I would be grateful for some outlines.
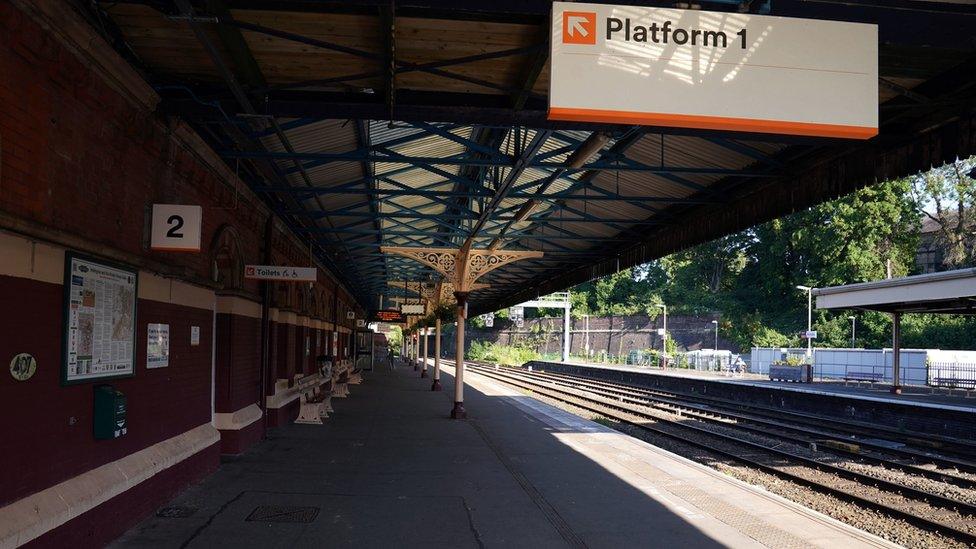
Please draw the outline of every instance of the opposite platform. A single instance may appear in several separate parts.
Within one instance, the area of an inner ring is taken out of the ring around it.
[[[323,425],[292,425],[273,431],[270,438],[168,504],[188,518],[151,517],[118,541],[117,546],[200,547],[219,545],[247,547],[391,546],[404,547],[567,547],[673,546],[680,547],[887,547],[886,542],[635,439],[544,404],[475,375],[468,375],[467,421],[448,420],[454,379],[444,375],[444,393],[429,392],[430,379],[419,379],[411,368],[393,372],[377,371],[348,398],[334,401],[336,414]]]
[[[675,368],[667,369],[621,365],[592,364],[575,362],[533,361],[539,364],[547,364],[638,373],[655,376],[664,376],[776,389],[786,391],[842,397],[920,407],[955,411],[976,414],[976,399],[961,395],[949,395],[942,391],[936,391],[928,387],[904,385],[902,394],[894,395],[889,392],[890,384],[846,384],[842,381],[816,381],[809,383],[774,381],[759,375],[730,376],[715,372],[703,372]]]

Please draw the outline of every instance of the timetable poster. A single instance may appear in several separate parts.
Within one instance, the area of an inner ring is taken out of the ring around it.
[[[65,289],[66,293],[65,362],[63,381],[69,383],[133,375],[135,352],[135,328],[137,271],[109,265],[69,253],[66,257],[66,272]]]

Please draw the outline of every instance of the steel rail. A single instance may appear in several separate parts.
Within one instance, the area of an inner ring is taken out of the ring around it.
[[[909,499],[904,493],[929,494],[922,491],[819,462],[790,452],[739,439],[694,426],[668,420],[648,414],[622,402],[603,402],[599,399],[545,386],[538,382],[521,380],[472,363],[471,371],[489,378],[538,393],[611,418],[636,427],[707,451],[852,503],[879,511],[893,517],[901,519],[923,529],[947,536],[969,544],[976,544],[976,534],[959,529],[954,526],[866,497],[785,470],[742,454],[719,448],[712,444],[694,440],[658,427],[637,422],[623,414],[645,418],[716,439],[803,463],[807,467],[816,471],[835,475],[846,480],[851,480],[881,491],[893,492],[896,496]],[[933,506],[925,500],[941,496],[930,495],[918,498],[923,505]],[[956,507],[969,505],[954,501]]]
[[[790,425],[780,421],[725,411],[714,407],[686,404],[677,399],[647,395],[637,391],[602,387],[598,391],[587,386],[586,390],[609,397],[620,397],[671,413],[675,410],[702,421],[752,432],[759,435],[778,438],[800,445],[819,444],[832,441],[849,446],[853,443],[844,437],[821,430]],[[927,469],[918,465],[902,463],[888,459],[828,444],[823,449],[826,453],[841,454],[890,469],[895,469],[918,476],[968,489],[976,489],[976,479],[963,477],[942,471]],[[940,465],[937,457],[921,456],[912,452],[903,453],[882,444],[859,441],[854,442],[859,446],[865,446],[878,453],[886,453],[912,458],[924,457],[929,464]],[[564,379],[561,375],[541,372],[533,372],[537,377],[550,380],[554,383],[570,386],[585,387],[588,380]],[[792,432],[804,436],[797,436],[774,432],[769,429]],[[947,466],[957,468],[957,463],[949,462]],[[750,427],[746,423],[765,427]],[[727,420],[736,421],[731,424]]]
[[[976,463],[969,458],[976,457],[976,445],[964,440],[925,433],[903,431],[880,425],[869,425],[855,421],[846,421],[842,423],[839,418],[778,409],[756,404],[749,404],[725,399],[656,388],[613,382],[572,374],[558,374],[626,390],[635,390],[659,397],[696,401],[746,411],[751,414],[777,419],[787,416],[793,421],[840,432],[853,436],[876,438],[882,436],[888,439],[908,445],[949,454],[955,454],[956,458],[946,456],[938,457],[921,452],[875,445],[869,440],[856,439],[859,444],[878,446],[886,450],[903,451],[914,457],[923,457],[929,459],[940,459],[948,466],[971,472],[976,473]],[[824,423],[829,423],[830,427],[824,427]]]

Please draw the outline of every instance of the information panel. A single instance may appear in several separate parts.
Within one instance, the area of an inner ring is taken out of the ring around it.
[[[866,139],[878,134],[878,40],[877,25],[683,9],[554,2],[552,16],[550,95],[549,119]]]
[[[147,369],[168,367],[168,363],[170,344],[170,332],[168,324],[149,323],[147,329]]]
[[[401,324],[406,322],[405,316],[399,310],[379,310],[374,313],[371,321],[386,323],[399,323]]]
[[[134,270],[68,252],[65,258],[65,275],[64,286],[65,296],[64,359],[61,383],[67,384],[132,375],[135,361],[135,337],[137,286],[138,273]]]

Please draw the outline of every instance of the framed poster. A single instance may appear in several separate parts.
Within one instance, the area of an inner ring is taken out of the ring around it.
[[[147,326],[147,361],[146,365],[147,369],[168,367],[168,363],[170,342],[169,324],[150,323]]]
[[[134,372],[136,345],[136,316],[138,272],[134,269],[68,251],[65,255],[62,385],[132,376]]]

